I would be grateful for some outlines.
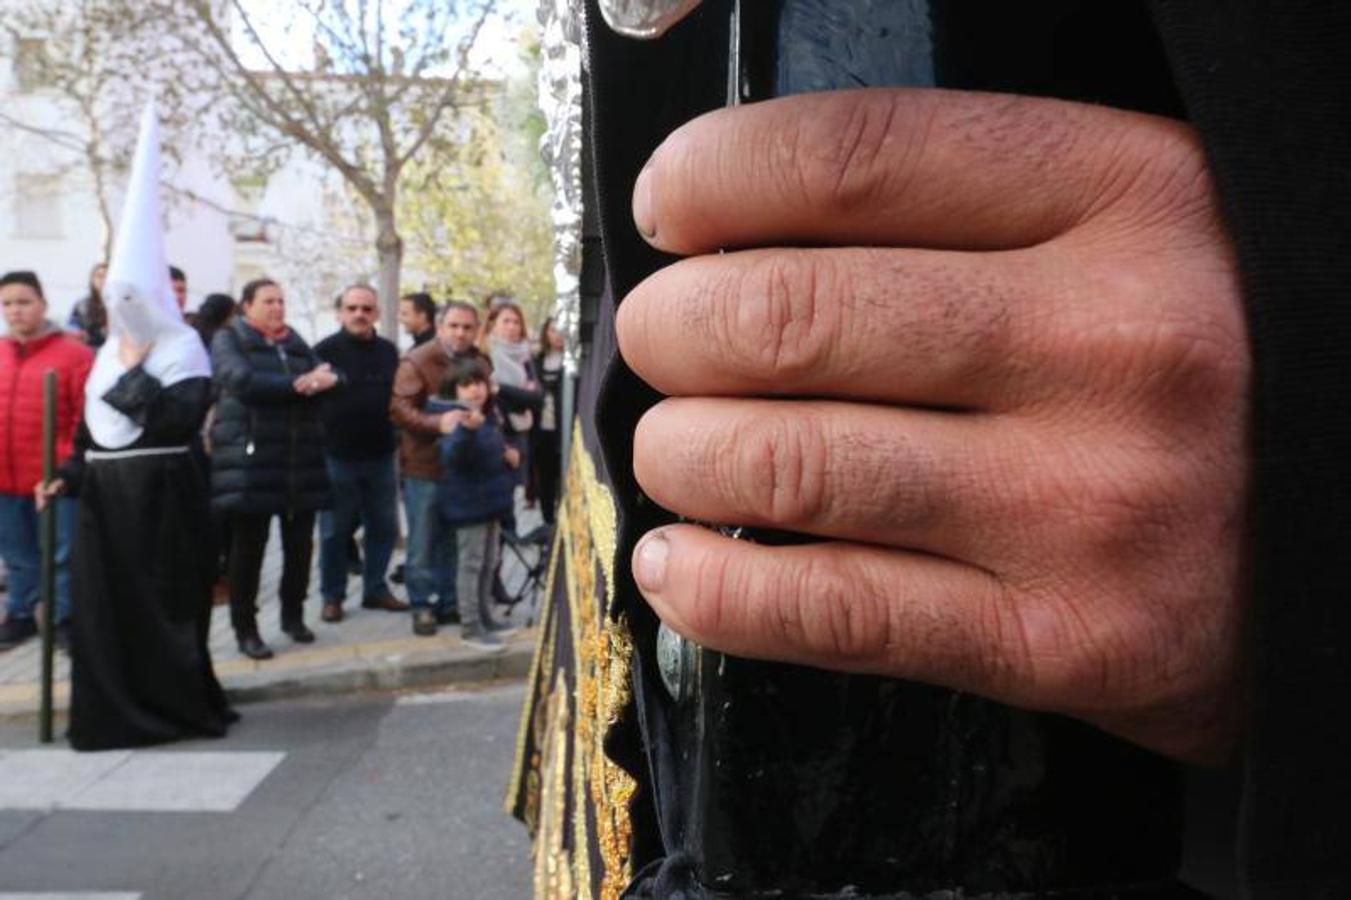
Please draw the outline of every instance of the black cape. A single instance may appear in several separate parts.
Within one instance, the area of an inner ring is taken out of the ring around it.
[[[210,591],[215,571],[207,531],[209,519],[205,479],[197,451],[135,454],[115,459],[87,459],[67,474],[78,482],[80,506],[72,560],[73,621],[71,706],[68,739],[76,750],[97,750],[155,744],[193,736],[222,736],[235,718],[213,673],[208,647],[211,608]],[[104,399],[145,427],[142,436],[127,450],[138,451],[194,446],[209,401],[210,381],[204,378],[189,379],[166,388],[139,368],[124,375]]]

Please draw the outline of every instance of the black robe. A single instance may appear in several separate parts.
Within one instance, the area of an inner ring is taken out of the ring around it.
[[[68,739],[76,750],[96,750],[154,744],[191,736],[222,736],[235,718],[212,669],[208,646],[211,609],[210,590],[215,575],[208,532],[209,515],[203,469],[196,451],[83,460],[65,473],[79,484],[80,508],[72,559],[73,624],[72,651],[72,691]],[[209,403],[210,379],[192,378],[166,388],[138,366],[120,379],[103,399],[145,428],[127,451],[194,446]],[[87,429],[80,429],[88,449],[103,449],[89,443]]]

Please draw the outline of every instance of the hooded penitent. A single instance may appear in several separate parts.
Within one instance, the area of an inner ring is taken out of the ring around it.
[[[143,427],[101,399],[127,370],[119,358],[119,348],[123,335],[138,344],[150,342],[151,349],[142,366],[165,387],[190,378],[210,376],[210,362],[196,332],[183,321],[171,290],[164,247],[159,190],[160,160],[158,122],[153,103],[148,104],[143,114],[129,181],[104,290],[109,322],[109,339],[100,349],[86,387],[86,419],[93,439],[102,447],[116,449],[127,447],[141,436]]]

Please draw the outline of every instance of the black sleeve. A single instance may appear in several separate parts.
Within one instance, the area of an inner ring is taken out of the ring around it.
[[[293,377],[280,373],[259,371],[251,365],[233,330],[227,326],[218,332],[212,342],[211,357],[212,370],[221,390],[236,393],[246,404],[283,404],[297,402],[304,398],[293,389]]]
[[[501,384],[498,387],[498,398],[499,404],[504,411],[516,413],[527,411],[537,412],[541,409],[543,401],[543,391],[538,389],[533,391],[520,387]]]
[[[92,446],[92,437],[83,418],[76,431],[71,455],[57,466],[55,477],[65,482],[65,496],[71,497],[78,496],[86,465],[85,454]]]
[[[140,442],[151,445],[168,445],[188,442],[200,428],[210,399],[211,381],[207,378],[193,378],[178,382],[167,388],[140,366],[124,374],[102,399],[146,430]]]
[[[1351,555],[1351,408],[1346,401],[1351,394],[1351,310],[1346,294],[1351,278],[1351,180],[1347,176],[1347,148],[1351,146],[1351,56],[1351,3],[1316,0],[1300,3],[1155,0],[1154,7],[1191,118],[1201,135],[1243,279],[1252,356],[1252,520],[1249,559],[1252,585],[1249,619],[1249,726],[1244,756],[1243,866],[1248,898],[1351,897],[1351,776],[1351,719],[1344,708],[1351,675],[1351,615],[1345,562]]]
[[[124,374],[102,397],[105,402],[140,426],[144,427],[149,407],[159,396],[162,391],[160,382],[146,372],[143,367],[138,365]]]

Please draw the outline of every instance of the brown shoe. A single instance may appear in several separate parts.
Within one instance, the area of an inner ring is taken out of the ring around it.
[[[321,614],[321,620],[327,623],[336,623],[341,622],[344,618],[344,611],[342,605],[337,603],[325,602],[322,607]]]
[[[363,609],[378,609],[393,612],[405,612],[410,608],[408,603],[398,599],[388,592],[383,594],[365,597],[361,603]]]

